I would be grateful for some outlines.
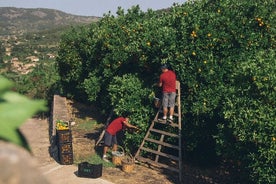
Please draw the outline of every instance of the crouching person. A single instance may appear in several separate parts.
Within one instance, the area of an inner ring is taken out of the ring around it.
[[[103,158],[104,161],[109,161],[107,157],[107,153],[109,148],[112,147],[112,151],[117,151],[118,145],[117,138],[116,134],[122,130],[126,128],[132,128],[137,129],[139,128],[129,123],[129,119],[127,115],[124,116],[121,116],[113,120],[107,127],[105,131],[104,139]]]

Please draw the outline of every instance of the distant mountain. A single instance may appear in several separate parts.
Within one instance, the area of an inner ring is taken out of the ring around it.
[[[18,8],[10,7],[0,7],[0,36],[11,35],[16,35],[29,32],[37,32],[42,31],[49,30],[66,26],[81,24],[89,24],[98,21],[101,17],[89,16],[81,16],[64,13],[64,12],[52,9],[37,8],[35,9]]]

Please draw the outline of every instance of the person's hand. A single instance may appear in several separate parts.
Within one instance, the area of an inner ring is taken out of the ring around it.
[[[134,126],[130,127],[129,128],[128,126],[127,131],[131,133],[138,132],[140,129],[138,127]]]
[[[134,130],[135,128],[135,132],[139,132],[140,130],[141,129],[135,126]]]
[[[132,126],[133,129],[135,129],[135,131],[140,130],[137,126]]]

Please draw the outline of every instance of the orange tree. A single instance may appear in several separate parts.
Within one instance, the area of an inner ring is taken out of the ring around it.
[[[168,10],[154,12],[150,10],[145,13],[140,10],[138,6],[133,7],[125,13],[123,9],[119,8],[116,17],[107,13],[97,24],[68,32],[62,40],[58,59],[61,78],[65,91],[70,95],[97,103],[102,109],[106,110],[117,104],[117,113],[128,111],[133,114],[133,121],[145,131],[150,119],[154,116],[153,111],[143,109],[150,109],[150,93],[159,91],[154,86],[160,73],[160,63],[169,62],[173,70],[175,70],[182,87],[182,104],[184,125],[183,136],[185,144],[186,158],[202,161],[210,162],[219,157],[234,160],[244,173],[244,180],[250,180],[257,183],[275,183],[275,128],[275,32],[275,2],[271,0],[266,1],[254,0],[244,1],[232,0],[228,1],[212,0],[201,1],[189,1],[181,5],[175,5]],[[136,137],[126,136],[127,147],[133,146],[132,141],[138,144],[143,137],[143,133]],[[131,98],[138,102],[135,105],[136,111],[132,111]]]
[[[174,66],[182,83],[187,86],[184,102],[186,112],[186,123],[184,136],[187,140],[187,150],[198,159],[205,147],[207,155],[212,155],[212,147],[216,148],[216,154],[237,161],[246,173],[245,177],[260,183],[275,182],[274,172],[275,156],[275,115],[274,111],[275,107],[275,59],[275,17],[275,2],[271,1],[219,1],[195,1],[173,8],[171,16],[177,31],[177,48],[175,52],[175,62]]]

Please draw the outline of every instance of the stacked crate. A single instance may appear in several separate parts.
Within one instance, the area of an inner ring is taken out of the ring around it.
[[[70,129],[66,130],[56,130],[57,132],[57,136],[58,150],[59,160],[61,164],[65,165],[69,165],[73,164],[73,155],[72,138],[72,134]]]

